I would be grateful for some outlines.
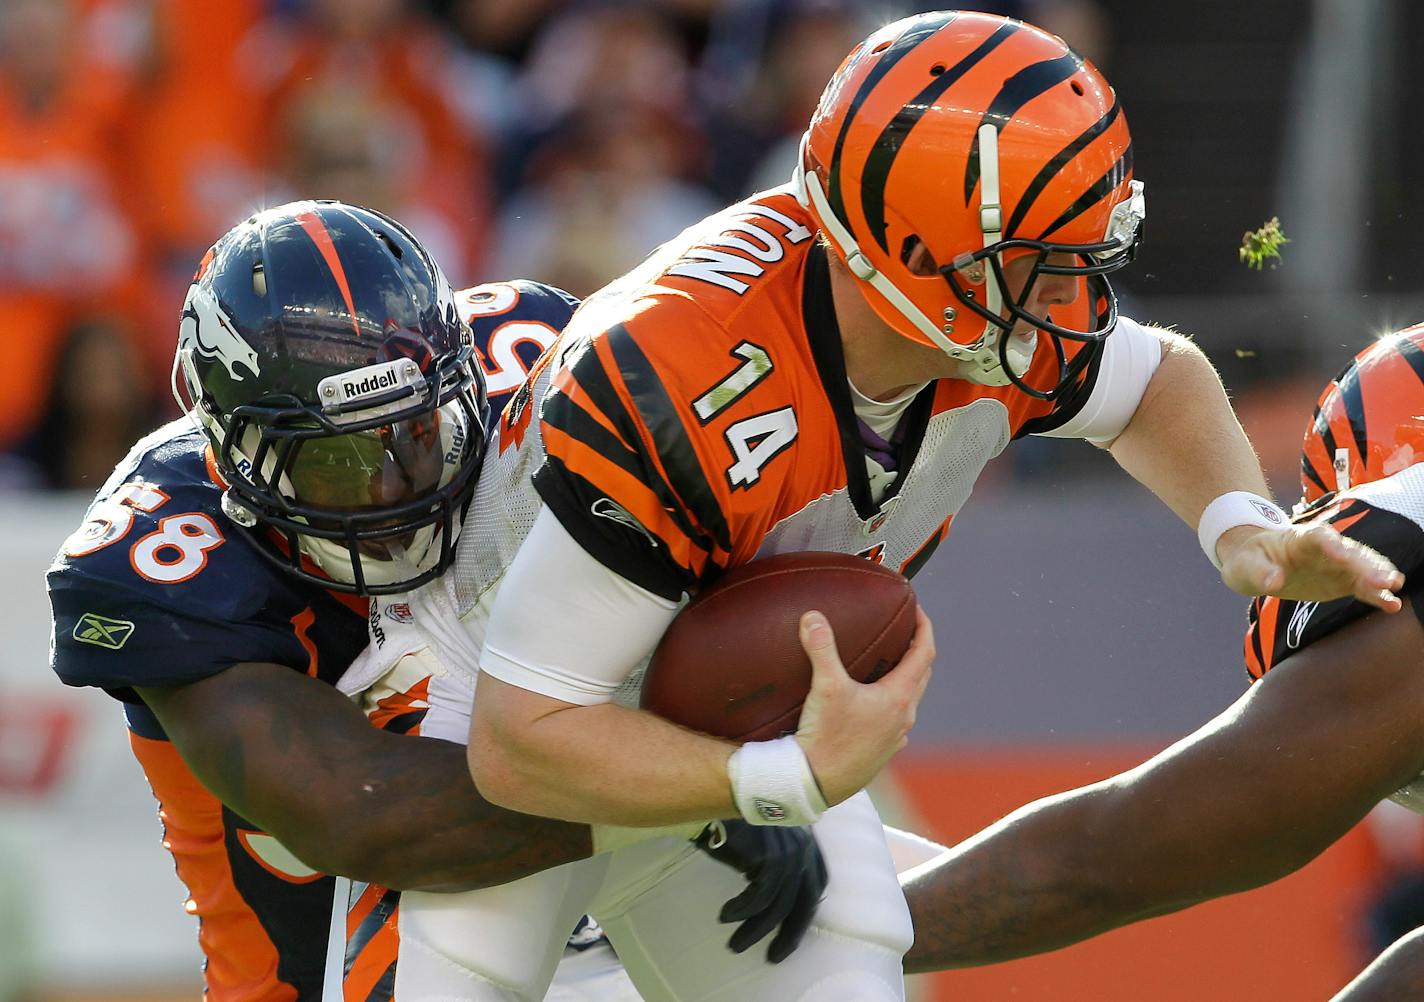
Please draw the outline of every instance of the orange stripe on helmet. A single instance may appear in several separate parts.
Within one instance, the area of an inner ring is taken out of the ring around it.
[[[352,295],[346,275],[330,233],[321,217],[315,212],[308,211],[299,214],[295,217],[316,246],[334,277],[341,292],[355,331],[357,335],[361,333]]]

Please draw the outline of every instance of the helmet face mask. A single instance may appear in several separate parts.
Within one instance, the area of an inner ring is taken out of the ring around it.
[[[1109,336],[1116,320],[1116,301],[1105,275],[1133,260],[1145,211],[1142,185],[1131,177],[1131,142],[1120,106],[1101,75],[1056,38],[1019,21],[971,12],[946,11],[912,17],[885,27],[852,51],[825,91],[805,138],[793,185],[879,317],[900,335],[939,348],[961,364],[961,377],[990,385],[1008,385],[1049,400],[1066,391],[1090,359],[1069,358],[1063,341],[1094,342]],[[1075,276],[1088,297],[1086,311],[1061,310],[1058,318],[1026,308],[1035,282],[1042,275]],[[926,245],[941,282],[908,268],[904,249],[912,240]],[[1005,262],[1027,252],[1038,256],[1026,279],[1014,292],[1005,277]],[[1037,350],[1046,345],[1058,362],[1025,378]],[[1064,321],[1085,311],[1089,318],[1079,326]]]
[[[469,328],[460,320],[449,284],[412,236],[380,213],[336,203],[303,202],[268,210],[233,229],[204,260],[186,302],[174,375],[175,397],[209,435],[214,466],[227,488],[223,509],[234,520],[257,529],[258,550],[292,575],[330,589],[366,594],[407,591],[438,576],[451,564],[463,511],[473,493],[485,445],[486,403],[482,372],[474,362]]]

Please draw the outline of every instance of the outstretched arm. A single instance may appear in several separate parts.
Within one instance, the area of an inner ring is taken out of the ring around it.
[[[905,970],[916,972],[991,963],[1065,946],[1115,927],[1266,883],[1301,867],[1342,835],[1374,805],[1424,770],[1424,631],[1415,615],[1388,616],[1374,613],[1303,650],[1279,666],[1212,722],[1144,764],[1115,778],[1028,805],[903,879],[917,933]]]
[[[331,687],[279,665],[246,663],[188,685],[139,690],[197,779],[233,810],[266,830],[312,868],[401,889],[441,890],[498,884],[590,854],[588,827],[515,813],[488,804],[471,783],[463,747],[445,741],[392,734],[374,728],[356,706]]]
[[[1121,466],[1166,503],[1188,525],[1196,529],[1209,502],[1234,490],[1270,496],[1257,457],[1237,419],[1218,376],[1209,360],[1188,338],[1157,328],[1149,328],[1162,342],[1162,359],[1126,428],[1108,447]],[[1403,582],[1390,562],[1359,542],[1343,538],[1330,526],[1264,528],[1240,524],[1222,534],[1215,548],[1225,584],[1245,595],[1269,594],[1290,598],[1324,601],[1349,595],[1393,613],[1400,603],[1392,593]]]

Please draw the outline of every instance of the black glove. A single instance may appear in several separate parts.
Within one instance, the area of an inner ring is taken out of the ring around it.
[[[808,828],[751,825],[741,819],[712,823],[694,840],[698,847],[720,862],[732,867],[747,877],[748,888],[724,904],[719,917],[722,922],[740,924],[727,944],[733,952],[742,953],[777,929],[766,956],[771,963],[779,963],[795,950],[811,922],[828,882],[828,873],[814,836]]]

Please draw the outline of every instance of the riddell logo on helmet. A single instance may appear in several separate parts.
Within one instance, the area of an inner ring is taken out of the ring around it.
[[[343,381],[342,388],[348,399],[359,396],[394,387],[399,384],[395,372],[390,369],[384,372],[373,373],[358,381]]]

